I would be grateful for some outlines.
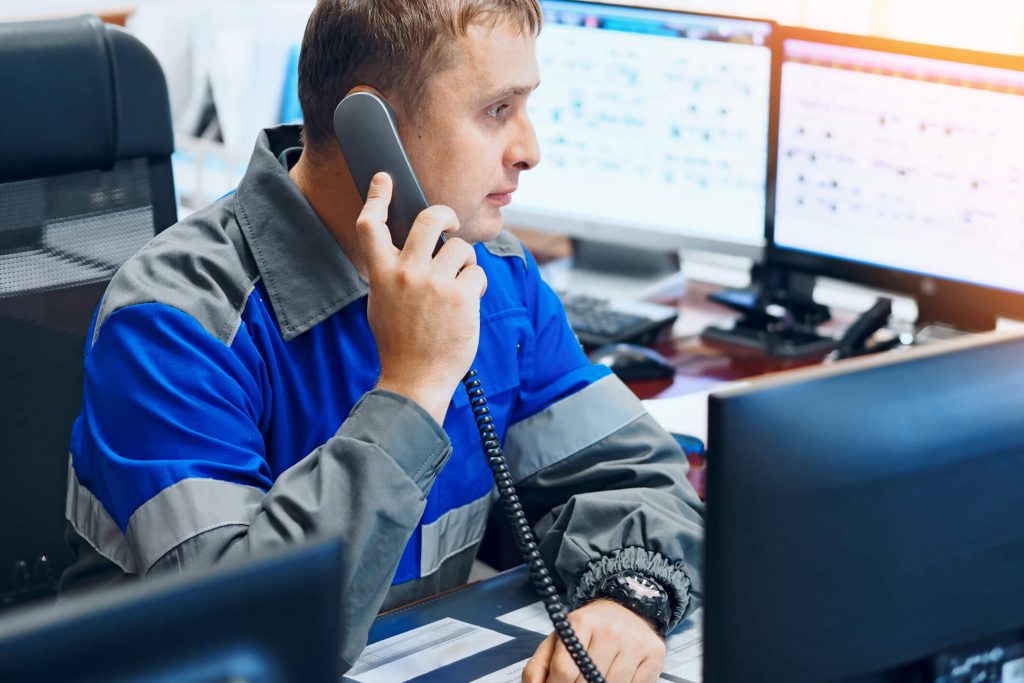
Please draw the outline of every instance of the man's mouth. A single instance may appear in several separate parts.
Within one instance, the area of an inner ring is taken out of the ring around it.
[[[500,206],[507,206],[511,201],[511,196],[515,189],[515,187],[507,191],[492,193],[487,195],[487,198],[494,203]]]

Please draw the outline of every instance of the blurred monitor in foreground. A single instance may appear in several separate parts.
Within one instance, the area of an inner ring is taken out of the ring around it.
[[[57,604],[5,617],[0,624],[0,679],[6,683],[37,681],[74,681],[82,683],[171,683],[179,680],[194,683],[288,683],[294,681],[336,683],[340,678],[340,582],[342,549],[340,540],[323,541],[239,566],[151,580],[123,588],[65,599]]]
[[[784,375],[711,395],[709,403],[708,510],[705,567],[705,682],[739,681],[841,681],[1017,682],[1024,676],[1024,441],[1024,336],[994,333],[921,349],[872,357]]]

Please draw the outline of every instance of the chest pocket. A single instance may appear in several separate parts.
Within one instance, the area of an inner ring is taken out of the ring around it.
[[[526,310],[522,308],[514,308],[495,313],[482,320],[479,346],[472,368],[476,369],[489,404],[492,398],[502,393],[517,390],[524,374],[529,369],[525,367],[525,361],[532,346],[533,336]],[[452,406],[457,409],[467,407],[469,400],[464,387],[460,385],[453,396]],[[514,397],[504,397],[503,404],[508,402]]]

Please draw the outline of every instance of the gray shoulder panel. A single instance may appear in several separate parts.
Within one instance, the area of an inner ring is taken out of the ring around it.
[[[145,574],[167,553],[189,539],[216,528],[228,526],[248,526],[259,511],[265,493],[255,487],[207,478],[189,478],[167,487],[136,510],[129,521],[126,537],[130,546],[134,551],[140,573]]]
[[[435,572],[450,558],[460,553],[468,547],[479,545],[483,537],[493,501],[496,497],[496,489],[492,489],[489,493],[463,506],[451,509],[435,521],[421,526],[421,551],[420,576],[425,577]]]
[[[523,262],[524,266],[528,268],[528,262],[525,253],[525,249],[519,241],[506,230],[502,230],[498,237],[493,240],[481,243],[485,249],[493,255],[501,257],[508,257],[512,256],[520,258]]]
[[[524,420],[511,426],[506,434],[505,449],[514,481],[521,481],[554,464],[565,460],[599,442],[646,414],[645,409],[633,393],[615,375],[609,375]]]
[[[95,342],[103,324],[114,311],[137,304],[161,303],[179,310],[192,317],[212,335],[226,344],[230,344],[238,328],[245,303],[258,277],[258,271],[242,236],[233,212],[233,204],[229,196],[190,216],[157,236],[121,266],[104,295],[91,344]]]
[[[67,520],[77,535],[86,542],[101,556],[113,563],[125,573],[134,574],[139,573],[139,561],[124,535],[98,499],[78,480],[73,464],[69,455],[65,513]]]

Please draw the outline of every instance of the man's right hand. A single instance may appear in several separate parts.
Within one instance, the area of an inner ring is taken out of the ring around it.
[[[460,225],[454,211],[443,205],[432,206],[419,214],[401,251],[394,246],[386,222],[393,184],[387,173],[377,173],[371,182],[366,202],[356,223],[357,233],[369,280],[368,319],[380,355],[381,371],[377,388],[399,393],[419,403],[439,424],[443,422],[452,395],[474,359],[479,341],[480,299],[486,289],[486,274],[477,264],[474,248],[459,238],[449,238],[436,256],[432,255],[440,235],[457,231]]]

